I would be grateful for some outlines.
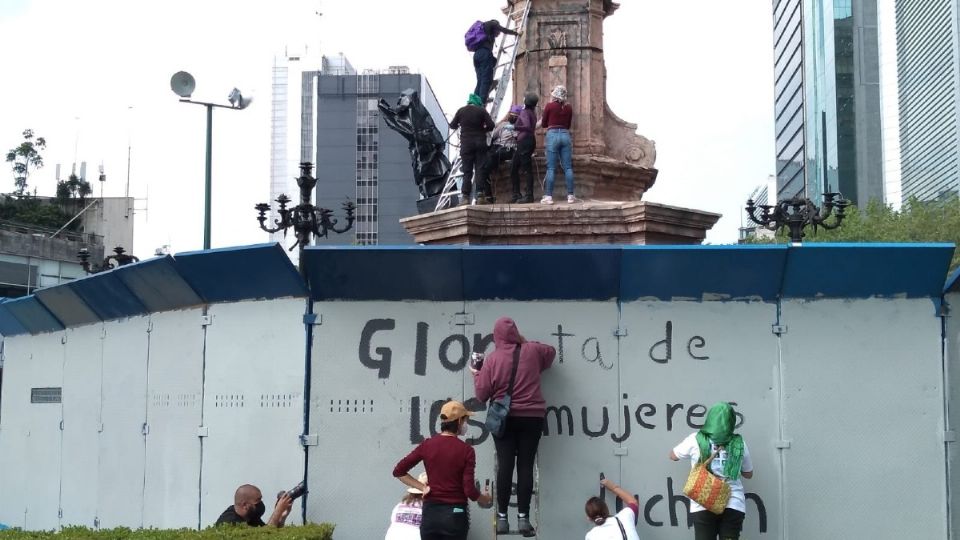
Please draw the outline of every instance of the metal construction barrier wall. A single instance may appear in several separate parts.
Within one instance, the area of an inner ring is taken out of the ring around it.
[[[306,285],[277,246],[258,246],[153,259],[0,305],[5,372],[0,413],[0,523],[37,530],[67,526],[194,527],[212,524],[242,482],[261,486],[265,499],[307,477],[306,514],[290,518],[335,522],[339,540],[380,538],[404,487],[390,476],[395,462],[436,430],[440,403],[453,396],[480,412],[466,364],[470,351],[492,350],[492,323],[502,315],[514,317],[525,337],[557,346],[558,358],[542,380],[549,407],[540,452],[537,516],[542,538],[580,538],[589,527],[581,507],[596,491],[600,471],[638,495],[642,538],[677,539],[692,537],[682,488],[689,465],[667,460],[671,448],[701,425],[708,407],[719,400],[735,402],[757,475],[744,483],[748,494],[745,538],[947,538],[951,517],[949,470],[959,466],[948,414],[960,387],[955,359],[942,353],[957,351],[957,322],[941,316],[957,292],[941,293],[952,246],[812,245],[803,247],[313,248],[304,255]],[[477,450],[479,482],[493,478],[493,446],[478,414],[465,437]],[[491,536],[492,514],[471,505],[471,539]],[[901,495],[874,488],[879,478]],[[305,382],[311,397],[304,409]]]

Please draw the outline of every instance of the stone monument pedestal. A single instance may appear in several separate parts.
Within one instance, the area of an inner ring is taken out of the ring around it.
[[[569,203],[561,202],[553,205],[531,204],[514,205],[504,204],[461,206],[437,212],[404,218],[401,222],[417,243],[434,245],[451,244],[480,245],[632,244],[652,245],[659,244],[701,244],[707,232],[720,218],[719,214],[643,201]]]

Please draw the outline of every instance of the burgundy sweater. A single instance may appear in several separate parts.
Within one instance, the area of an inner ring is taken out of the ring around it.
[[[429,490],[424,501],[451,504],[465,504],[467,499],[476,500],[481,495],[475,484],[475,467],[476,459],[474,449],[458,437],[438,434],[422,442],[413,451],[398,462],[393,471],[393,475],[398,478],[408,473],[415,466],[422,461],[428,477]]]
[[[544,108],[541,125],[545,128],[557,128],[570,129],[572,120],[573,112],[572,107],[567,103],[562,104],[556,101],[552,101]]]
[[[527,340],[522,346],[509,413],[510,416],[527,417],[544,417],[546,406],[540,387],[540,374],[552,365],[556,352],[553,346]],[[476,398],[484,403],[491,398],[498,399],[507,394],[513,362],[513,351],[520,343],[520,335],[513,320],[504,316],[496,322],[494,330],[495,350],[486,357],[481,370],[474,380]]]

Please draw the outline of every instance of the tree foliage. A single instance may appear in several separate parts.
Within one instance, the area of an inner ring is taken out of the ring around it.
[[[925,202],[912,198],[897,211],[888,206],[872,201],[865,209],[849,208],[846,217],[839,228],[832,230],[819,229],[815,232],[809,227],[803,242],[945,242],[960,245],[960,198],[955,196],[941,200]],[[773,238],[750,238],[749,243],[789,243],[789,238],[785,231],[781,231]],[[951,265],[951,272],[960,266],[960,253],[955,252]]]
[[[92,189],[89,183],[85,179],[77,177],[75,174],[71,174],[67,180],[62,180],[57,182],[56,198],[60,203],[64,203],[72,199],[78,199],[83,200],[92,193]]]
[[[59,205],[51,204],[50,200],[39,199],[34,197],[19,197],[3,196],[0,200],[0,220],[55,229],[59,229],[73,217]],[[76,219],[68,229],[75,230],[79,227],[80,221]]]
[[[227,526],[213,527],[202,530],[187,529],[173,530],[145,529],[133,530],[124,528],[93,530],[81,527],[65,527],[60,531],[25,531],[14,529],[0,531],[0,540],[333,540],[334,525],[328,523],[300,525],[280,528],[269,527]]]
[[[46,140],[42,137],[36,137],[31,129],[27,129],[22,132],[24,140],[20,145],[9,150],[6,155],[6,162],[10,163],[14,174],[15,194],[23,196],[26,192],[30,170],[43,167],[44,163],[40,151],[46,148]]]

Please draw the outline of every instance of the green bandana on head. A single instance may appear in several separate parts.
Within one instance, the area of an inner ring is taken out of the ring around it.
[[[705,424],[697,434],[697,440],[700,452],[700,463],[704,462],[709,458],[711,451],[711,442],[718,446],[723,446],[728,454],[724,466],[723,475],[730,480],[736,480],[740,477],[744,445],[742,437],[734,432],[736,424],[736,416],[733,408],[729,403],[721,402],[711,407],[707,415]]]
[[[468,100],[468,105],[474,105],[480,107],[482,107],[483,104],[481,99],[478,95],[474,94],[470,94]]]

